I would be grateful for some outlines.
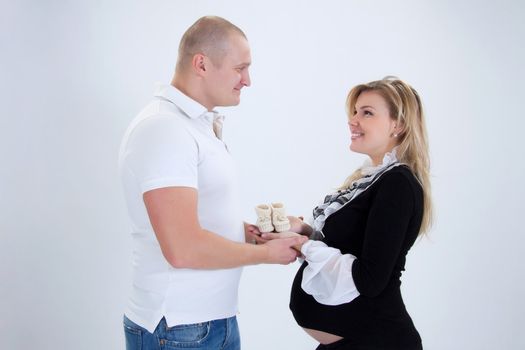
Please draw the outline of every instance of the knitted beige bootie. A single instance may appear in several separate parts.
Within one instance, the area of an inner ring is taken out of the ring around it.
[[[281,203],[273,203],[271,204],[272,216],[272,222],[276,232],[280,232],[287,231],[291,228],[290,223],[286,215],[284,205]]]
[[[255,207],[255,209],[258,219],[257,217],[256,225],[259,229],[261,233],[273,232],[274,228],[272,224],[272,220],[271,216],[272,212],[271,208],[268,205],[264,204],[260,204]]]

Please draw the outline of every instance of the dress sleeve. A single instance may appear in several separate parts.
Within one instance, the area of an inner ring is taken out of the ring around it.
[[[328,247],[324,242],[310,240],[302,246],[301,250],[308,264],[303,272],[301,287],[307,293],[313,296],[316,301],[325,305],[338,305],[350,302],[359,295],[352,276],[352,265],[356,257],[350,254],[342,254],[339,249]]]
[[[352,267],[352,274],[357,288],[362,295],[372,297],[376,296],[382,292],[391,279],[394,268],[402,252],[409,224],[414,212],[415,200],[414,190],[406,176],[401,173],[392,173],[385,176],[378,185],[377,193],[368,215],[361,254]]]

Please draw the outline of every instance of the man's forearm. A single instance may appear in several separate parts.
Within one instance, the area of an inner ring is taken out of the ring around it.
[[[163,254],[170,264],[177,268],[206,269],[220,269],[233,268],[241,266],[258,264],[268,262],[268,255],[267,248],[263,245],[253,245],[229,240],[207,230],[202,230],[193,234],[191,239],[186,242],[176,242],[177,248],[173,249],[168,253]]]

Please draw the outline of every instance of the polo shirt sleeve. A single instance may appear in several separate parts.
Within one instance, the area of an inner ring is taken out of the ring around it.
[[[126,158],[126,164],[136,179],[142,193],[155,189],[167,187],[189,187],[198,188],[198,160],[199,156],[198,145],[194,137],[190,132],[185,122],[171,115],[165,116],[159,115],[145,119],[139,123],[130,138]]]

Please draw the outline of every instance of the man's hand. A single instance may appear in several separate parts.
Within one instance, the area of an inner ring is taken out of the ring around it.
[[[293,232],[283,232],[283,234],[275,233],[261,233],[257,226],[252,224],[244,223],[246,242],[263,245],[268,249],[268,258],[270,263],[288,264],[296,260],[297,256],[301,256],[300,248],[307,238]],[[265,235],[271,235],[268,237]]]
[[[268,258],[270,263],[288,264],[295,261],[297,257],[301,255],[300,248],[308,239],[307,237],[299,235],[295,233],[291,232],[286,232],[284,236],[277,238],[281,239],[272,239],[263,245],[265,247],[268,249]],[[273,238],[273,235],[280,235],[283,233],[264,233],[263,236],[269,235]],[[291,234],[288,236],[287,234]]]
[[[300,254],[302,245],[308,241],[308,238],[295,232],[289,231],[284,231],[286,232],[276,233],[275,232],[269,233],[264,233],[262,234],[262,238],[267,240],[276,241],[288,239],[293,238],[301,238],[303,239],[299,244],[295,244],[291,247],[294,249]]]
[[[244,224],[245,236],[245,241],[248,243],[259,244],[263,244],[267,242],[269,240],[261,238],[261,233],[259,229],[256,225],[250,224],[245,222]]]

